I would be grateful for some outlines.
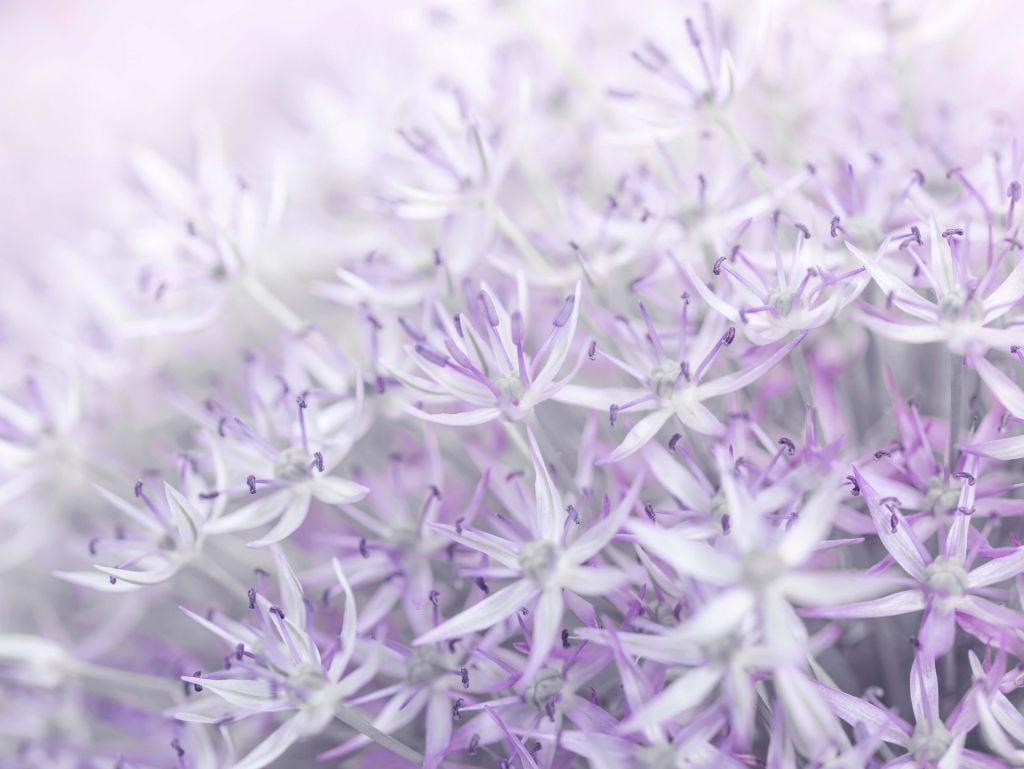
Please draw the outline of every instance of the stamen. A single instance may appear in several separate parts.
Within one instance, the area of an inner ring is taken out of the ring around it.
[[[248,606],[250,610],[254,610],[256,607],[256,592],[255,588],[249,588],[247,592],[248,598]]]
[[[1009,185],[1006,193],[1009,198],[1006,229],[1011,230],[1013,226],[1013,220],[1016,203],[1020,201],[1022,194],[1022,187],[1019,181],[1014,180]]]
[[[478,295],[478,300],[483,310],[488,323],[493,328],[497,328],[499,324],[499,318],[493,301],[487,292],[481,290]]]
[[[698,367],[694,375],[694,379],[699,382],[704,372],[717,355],[720,349],[725,346],[729,346],[734,341],[736,332],[735,327],[730,327],[716,343],[710,352],[707,354]]]
[[[646,308],[641,301],[639,308],[647,330],[647,337],[654,349],[659,359],[663,359],[666,357],[657,332]]]
[[[414,348],[415,352],[428,361],[443,368],[449,364],[449,358],[424,345],[418,344]]]
[[[254,495],[257,493],[256,486],[256,476],[251,474],[247,476],[246,481],[249,491],[250,495]]]
[[[298,417],[300,429],[301,441],[303,449],[308,453],[308,440],[304,414],[307,404],[303,393],[296,397],[296,401],[298,409]]]

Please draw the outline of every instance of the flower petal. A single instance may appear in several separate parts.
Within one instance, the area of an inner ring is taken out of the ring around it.
[[[496,592],[414,640],[414,645],[420,645],[445,640],[481,630],[493,626],[511,616],[542,590],[529,580],[519,580]]]

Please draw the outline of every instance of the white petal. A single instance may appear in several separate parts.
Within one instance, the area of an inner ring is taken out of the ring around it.
[[[672,566],[678,574],[695,578],[713,585],[726,585],[736,582],[739,578],[739,571],[735,561],[716,551],[707,543],[685,539],[676,532],[638,521],[631,521],[627,527],[636,536],[643,547]]]
[[[108,576],[94,572],[77,572],[55,571],[54,576],[70,583],[104,592],[112,592],[121,593],[140,589],[142,585],[127,582],[122,580],[118,580],[112,584]]]
[[[305,720],[301,712],[287,721],[272,733],[243,759],[235,764],[231,769],[263,769],[275,761],[301,737]]]
[[[723,376],[706,383],[701,383],[696,386],[696,397],[701,400],[737,391],[758,380],[768,372],[806,337],[806,331],[795,337],[785,344],[778,348],[762,361],[744,370]]]
[[[637,500],[645,479],[645,473],[639,472],[623,498],[610,513],[607,517],[594,524],[567,549],[566,555],[574,563],[583,564],[601,551],[622,528],[629,516]]]
[[[540,592],[540,588],[528,580],[519,580],[505,587],[416,639],[413,644],[419,645],[441,641],[475,632],[495,625],[509,617]]]
[[[559,576],[559,582],[561,586],[570,591],[582,596],[606,595],[626,582],[628,577],[620,570],[604,567],[573,566],[567,569]]]
[[[523,672],[523,680],[530,681],[546,661],[560,630],[564,609],[561,587],[548,587],[541,595],[533,613],[533,627],[530,640],[530,654]]]
[[[493,421],[501,416],[501,409],[494,407],[488,407],[464,412],[450,413],[429,413],[410,406],[406,408],[407,412],[423,420],[434,423],[451,426],[474,426]]]
[[[1024,457],[1024,436],[1016,436],[1016,437],[986,441],[964,446],[963,450],[969,453],[1000,460],[1012,460]]]
[[[1018,575],[1024,570],[1024,547],[1019,547],[1016,551],[1008,555],[993,559],[971,571],[968,576],[968,588],[973,590],[1002,582]]]
[[[532,430],[528,426],[527,430],[530,448],[535,474],[535,519],[536,532],[540,537],[552,541],[557,541],[561,534],[565,516],[561,496],[551,477]]]
[[[332,476],[317,476],[312,485],[314,497],[327,504],[343,504],[356,502],[364,498],[369,492],[368,488],[350,480]]]
[[[621,460],[640,450],[655,436],[672,414],[672,410],[668,408],[660,408],[640,420],[632,427],[623,440],[608,456],[600,460],[598,464],[610,464]]]
[[[975,369],[990,391],[1001,404],[1015,417],[1024,419],[1024,391],[1005,374],[989,362],[983,356],[972,359]]]
[[[665,688],[642,708],[632,714],[622,725],[622,730],[628,732],[638,731],[650,724],[663,724],[683,713],[702,704],[707,695],[718,685],[722,677],[722,670],[716,665],[707,665],[690,670]]]
[[[292,498],[286,509],[271,531],[258,540],[250,541],[247,545],[254,548],[267,546],[285,539],[300,527],[307,517],[311,500],[309,491],[294,491]]]
[[[349,583],[337,558],[333,558],[332,563],[333,568],[345,595],[344,613],[340,635],[340,648],[332,660],[328,672],[328,678],[333,681],[340,680],[355,648],[356,633],[358,622],[357,612],[354,595]]]
[[[259,710],[263,709],[274,700],[274,693],[269,682],[262,679],[217,679],[187,676],[181,676],[182,681],[201,686],[230,703],[237,706]]]
[[[288,505],[292,495],[291,490],[283,489],[257,499],[232,512],[210,521],[204,527],[206,532],[212,534],[230,533],[247,530],[264,525],[279,516]]]

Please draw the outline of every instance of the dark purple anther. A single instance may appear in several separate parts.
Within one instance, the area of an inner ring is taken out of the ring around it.
[[[729,327],[725,333],[722,338],[722,344],[725,346],[730,346],[735,339],[736,333],[735,327]]]
[[[494,303],[490,296],[484,291],[480,291],[478,295],[479,302],[483,310],[488,323],[495,328],[499,325],[499,320]]]
[[[180,742],[177,738],[173,738],[170,743],[171,747],[173,748],[178,758],[181,758],[185,756],[185,750],[181,746]]]
[[[459,671],[460,679],[462,684],[465,689],[468,689],[470,685],[469,678],[469,673],[467,667],[462,667]]]
[[[916,225],[912,225],[910,228],[912,236],[918,245],[922,245],[923,241],[919,227]]]
[[[301,409],[307,409],[307,403],[305,399],[305,394],[300,394],[296,396],[296,402],[300,410]]]
[[[680,433],[675,433],[670,439],[668,443],[668,448],[674,452],[678,443],[682,436]]]
[[[963,228],[956,227],[947,229],[942,232],[942,238],[947,239],[954,236],[961,237],[965,234]]]
[[[247,476],[246,481],[249,491],[250,495],[254,495],[257,493],[256,484],[256,480],[255,475],[251,474]]]
[[[970,473],[961,471],[954,473],[954,477],[962,480],[966,480],[969,486],[974,486],[976,482],[975,476]]]
[[[721,521],[721,525],[722,531],[724,535],[728,535],[731,530],[731,516],[727,513],[722,515]]]
[[[592,362],[596,357],[597,345],[597,341],[592,341],[588,348],[588,357]]]
[[[447,366],[449,360],[448,357],[444,356],[428,347],[420,344],[417,344],[414,349],[417,353],[430,362],[442,367]]]
[[[136,498],[141,498],[143,493],[143,481],[137,481],[134,486],[134,494]]]
[[[238,643],[235,647],[235,660],[242,661],[245,651],[244,643]]]
[[[100,539],[96,538],[90,538],[88,546],[90,555],[96,556],[97,552],[97,545]]]
[[[481,739],[479,734],[473,734],[469,742],[467,750],[467,754],[471,756],[475,755],[479,748],[480,740]]]
[[[575,304],[575,295],[568,295],[553,322],[553,326],[560,328],[566,325],[570,318]]]
[[[545,705],[545,712],[548,717],[550,721],[555,722],[555,711],[556,699],[553,695],[553,697],[549,699]]]
[[[218,422],[217,432],[220,437],[226,437],[225,427],[228,420],[226,417],[222,417]]]
[[[727,257],[720,257],[715,260],[712,271],[716,276],[721,274],[721,269],[722,265],[727,259]]]
[[[609,407],[609,417],[610,425],[613,426],[615,425],[619,407],[617,404],[611,404]]]
[[[885,449],[881,449],[874,452],[874,460],[879,460],[883,458],[887,458],[891,457],[891,452]]]
[[[464,334],[461,321],[461,315],[455,314],[453,317],[453,324],[455,328],[456,332],[460,338],[464,338]]]
[[[1010,183],[1007,190],[1007,195],[1011,201],[1015,203],[1020,201],[1022,194],[1022,187],[1021,183],[1015,180]]]
[[[835,239],[838,235],[838,227],[840,223],[840,216],[833,216],[830,222],[830,236]]]
[[[925,183],[925,177],[922,171],[918,169],[912,169],[912,180],[922,187]]]
[[[855,497],[860,495],[861,491],[858,483],[854,475],[847,475],[846,478],[847,482],[851,485],[851,495]]]
[[[193,684],[194,691],[198,693],[203,691],[203,686],[199,684]],[[191,677],[196,678],[201,678],[202,670],[196,670]]]
[[[566,649],[570,648],[570,634],[568,629],[562,629],[561,634],[562,648]]]
[[[285,615],[283,611],[280,607],[276,606],[270,606],[269,612],[278,616],[280,620],[285,620]]]
[[[893,534],[897,534],[898,524],[899,523],[897,513],[893,512],[890,517],[889,522],[892,535]]]
[[[367,539],[364,537],[359,540],[358,550],[360,554],[364,559],[368,559],[370,555],[367,544]]]
[[[489,595],[490,591],[489,587],[486,582],[482,576],[478,576],[474,581],[477,587],[486,594]]]
[[[461,716],[460,709],[465,705],[465,701],[462,697],[457,698],[452,707],[452,716],[454,720],[461,720]]]
[[[428,599],[435,608],[438,607],[439,603],[440,592],[436,590],[431,590],[428,596]]]
[[[795,222],[794,225],[804,236],[805,240],[809,240],[811,238],[811,234],[809,230],[806,226],[799,222]]]
[[[652,522],[656,522],[656,516],[654,507],[652,503],[645,503],[644,508],[645,513]]]
[[[789,456],[793,456],[796,450],[794,442],[790,438],[783,437],[778,440],[779,444],[786,447],[787,453]]]
[[[313,463],[319,472],[324,472],[324,460],[322,452],[315,450]]]
[[[113,576],[109,576],[109,582],[112,586],[113,585],[117,583],[117,578]]]
[[[570,519],[574,521],[577,525],[581,525],[582,521],[577,508],[573,504],[569,504],[566,509],[567,514]]]
[[[447,641],[447,646],[450,653],[455,653],[456,646],[460,643],[461,639],[459,638],[454,638]]]
[[[256,608],[256,592],[255,588],[250,588],[247,593],[248,597],[248,606],[251,610]]]
[[[456,533],[461,534],[463,533],[463,527],[462,525],[464,521],[464,517],[459,517],[454,521],[454,526]]]
[[[441,266],[443,262],[442,255],[440,249],[436,248],[433,251],[435,266]]]

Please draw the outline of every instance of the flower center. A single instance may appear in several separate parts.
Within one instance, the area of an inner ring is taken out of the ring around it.
[[[786,572],[787,566],[776,551],[767,549],[761,549],[750,552],[746,557],[743,563],[743,573],[745,582],[752,588],[759,588],[765,586]]]
[[[942,758],[948,750],[953,738],[952,733],[940,722],[932,724],[918,724],[911,738],[908,749],[918,762],[934,762]]]
[[[557,569],[560,553],[555,544],[546,540],[536,540],[522,545],[518,555],[519,566],[524,576],[538,584],[542,585],[546,584]]]
[[[785,289],[777,289],[768,294],[768,304],[783,316],[787,316],[792,311],[794,303],[795,290],[789,288]]]
[[[672,745],[667,743],[661,743],[653,745],[638,747],[636,755],[638,769],[675,769],[678,764],[678,758]]]
[[[524,693],[524,701],[542,710],[546,708],[551,699],[560,693],[564,683],[561,675],[555,670],[551,668],[542,668],[536,675],[532,683]]]
[[[518,402],[523,398],[524,390],[521,380],[517,372],[510,372],[494,379],[494,383],[498,390],[502,393],[505,398],[514,403]]]
[[[426,684],[436,679],[444,670],[442,655],[437,649],[431,646],[420,646],[413,649],[413,655],[407,663],[409,683],[416,685]]]
[[[923,508],[942,513],[955,510],[959,500],[960,490],[947,487],[939,477],[931,477],[928,482],[927,492],[922,504]]]
[[[307,478],[310,460],[302,447],[294,446],[281,451],[274,463],[274,474],[277,479],[293,481]]]
[[[949,558],[939,556],[926,569],[926,582],[933,591],[950,596],[962,596],[966,591],[968,579],[967,573],[961,564]]]
[[[679,365],[670,361],[666,361],[655,367],[650,373],[649,377],[651,389],[657,396],[662,397],[668,396],[672,393],[677,379],[680,373]]]
[[[940,316],[947,322],[956,322],[966,320],[976,323],[982,320],[984,313],[984,309],[980,301],[974,297],[968,297],[962,290],[957,289],[944,296],[939,303]]]

